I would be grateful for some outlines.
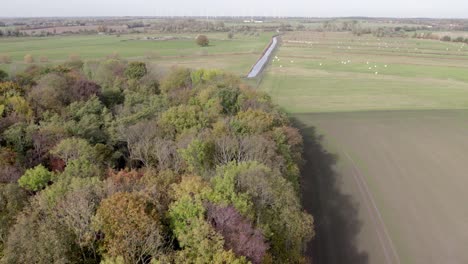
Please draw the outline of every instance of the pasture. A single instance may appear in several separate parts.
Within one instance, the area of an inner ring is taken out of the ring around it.
[[[0,39],[0,55],[7,55],[12,59],[12,64],[0,64],[0,68],[10,72],[20,70],[28,66],[23,60],[26,54],[33,55],[36,64],[52,64],[66,61],[72,55],[77,55],[83,60],[89,60],[102,59],[109,55],[116,54],[124,59],[133,60],[141,60],[159,65],[168,66],[181,65],[196,68],[200,67],[211,68],[222,68],[237,74],[246,74],[251,66],[261,54],[271,37],[272,33],[265,33],[255,36],[236,34],[233,39],[227,39],[227,33],[211,33],[206,35],[210,38],[210,47],[198,47],[194,40],[197,34],[146,34],[114,36],[98,35],[45,37]],[[146,40],[147,37],[171,37],[171,40]],[[45,57],[49,61],[43,63],[39,61],[39,57]]]
[[[468,197],[463,188],[467,183],[468,117],[468,47],[462,44],[425,40],[394,38],[359,37],[346,33],[293,33],[284,35],[282,44],[264,76],[259,88],[268,92],[277,103],[295,118],[304,135],[307,164],[303,173],[303,202],[315,217],[317,236],[310,251],[317,263],[467,263],[468,256],[464,247],[468,242],[467,210],[464,202]]]

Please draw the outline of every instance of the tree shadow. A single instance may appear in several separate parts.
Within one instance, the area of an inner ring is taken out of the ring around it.
[[[358,217],[358,206],[350,195],[343,194],[338,185],[340,181],[341,177],[333,168],[336,163],[338,157],[326,151],[323,147],[321,142],[323,137],[318,135],[314,127],[308,126],[294,119],[295,126],[300,129],[304,139],[304,155],[305,163],[302,170],[301,182],[302,202],[305,209],[313,215],[316,235],[307,248],[307,255],[314,264],[339,264],[343,263],[354,264],[368,264],[368,253],[359,251],[357,247],[357,236],[361,229],[362,224]]]

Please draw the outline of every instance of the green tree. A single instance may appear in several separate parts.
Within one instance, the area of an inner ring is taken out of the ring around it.
[[[175,107],[169,108],[166,112],[162,113],[160,121],[161,127],[173,133],[180,133],[187,129],[195,128],[196,129],[200,129],[208,125],[209,121],[201,110],[199,106],[193,105],[181,105]]]
[[[169,209],[169,216],[171,227],[182,249],[176,253],[176,263],[249,263],[244,257],[236,257],[233,252],[224,250],[224,241],[222,236],[213,229],[204,219],[205,210],[203,206],[202,199],[202,194],[210,189],[200,177],[193,176],[183,178],[180,184],[174,186],[176,201],[172,203]]]
[[[71,137],[73,138],[68,138],[63,140],[52,149],[51,153],[61,159],[66,163],[72,160],[80,159],[80,158],[92,161],[95,160],[96,155],[95,150],[86,140],[79,138]]]
[[[185,68],[174,68],[163,80],[161,84],[161,90],[166,93],[167,93],[172,90],[176,90],[182,88],[191,88],[192,84],[191,72],[189,69]]]
[[[28,194],[15,183],[9,183],[11,184],[0,185],[0,252],[4,251],[2,250],[7,240],[10,227],[14,225],[16,218],[17,214],[20,213],[24,206],[27,205],[28,199]]]
[[[125,76],[129,79],[134,79],[138,80],[142,78],[147,74],[147,70],[146,65],[144,62],[132,62],[128,64],[126,69],[125,72]]]
[[[268,131],[274,127],[275,121],[275,117],[270,113],[260,110],[256,110],[250,109],[248,110],[239,112],[231,123],[232,127],[234,128],[236,132],[242,135],[249,134],[255,134],[262,133]]]
[[[180,150],[181,155],[187,164],[190,171],[196,173],[200,175],[204,175],[208,171],[212,169],[214,165],[214,146],[213,142],[195,139],[184,149]]]
[[[97,97],[92,97],[90,100],[71,103],[65,110],[65,114],[63,116],[66,121],[64,126],[71,135],[83,138],[87,140],[92,144],[102,143],[106,143],[108,139],[108,133],[107,129],[110,124],[112,119],[112,115],[108,109],[101,102]]]
[[[22,177],[18,180],[19,185],[24,188],[31,191],[38,191],[46,187],[51,180],[52,178],[52,173],[46,169],[43,165],[39,165],[34,168],[26,170],[26,171]]]

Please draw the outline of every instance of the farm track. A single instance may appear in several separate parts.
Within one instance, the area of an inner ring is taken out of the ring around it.
[[[386,262],[388,264],[399,264],[401,263],[397,252],[383,220],[383,218],[377,206],[372,194],[367,185],[366,181],[363,177],[362,173],[359,169],[355,162],[347,152],[343,151],[344,155],[349,161],[352,166],[352,175],[355,182],[358,187],[360,194],[363,198],[367,212],[371,217],[372,221],[374,225],[374,229],[378,236],[380,244],[384,253]]]

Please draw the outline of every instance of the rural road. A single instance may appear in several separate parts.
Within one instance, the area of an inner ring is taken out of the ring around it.
[[[268,62],[270,57],[272,53],[275,49],[278,43],[278,38],[279,37],[275,36],[270,43],[270,44],[262,56],[256,63],[252,68],[250,72],[248,73],[247,78],[253,78],[257,77],[259,73],[261,73],[264,68]]]

